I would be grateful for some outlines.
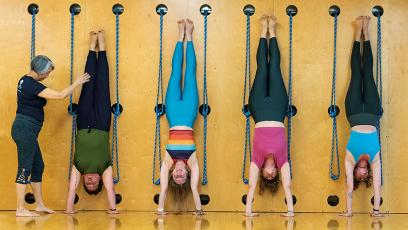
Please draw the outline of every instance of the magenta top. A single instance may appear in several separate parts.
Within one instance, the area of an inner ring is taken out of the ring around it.
[[[252,160],[257,166],[260,170],[262,168],[265,161],[268,157],[273,156],[275,163],[279,170],[288,160],[287,153],[288,149],[285,131],[285,127],[258,127],[260,128],[255,128],[255,132],[253,141]]]

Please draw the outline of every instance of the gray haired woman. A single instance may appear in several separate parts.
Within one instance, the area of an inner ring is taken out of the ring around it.
[[[54,70],[54,64],[47,56],[37,55],[31,62],[31,68],[30,72],[21,78],[18,83],[17,92],[17,108],[16,117],[13,123],[11,133],[13,139],[17,146],[18,158],[18,168],[15,182],[16,184],[17,201],[16,216],[22,217],[31,216],[38,216],[39,212],[52,213],[55,211],[49,209],[44,205],[42,197],[42,176],[44,169],[44,164],[39,144],[37,139],[44,120],[44,112],[43,107],[46,105],[47,99],[63,99],[72,94],[73,90],[84,83],[89,81],[90,76],[86,73],[82,75],[71,85],[62,91],[58,91],[48,88],[39,82],[50,76],[50,72]],[[36,212],[31,212],[24,207],[24,197],[27,184],[31,184],[37,204],[36,208]]]

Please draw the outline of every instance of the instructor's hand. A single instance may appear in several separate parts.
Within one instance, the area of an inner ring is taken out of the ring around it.
[[[90,77],[92,77],[87,73],[83,73],[85,74],[80,75],[75,82],[75,84],[80,85],[90,81]]]

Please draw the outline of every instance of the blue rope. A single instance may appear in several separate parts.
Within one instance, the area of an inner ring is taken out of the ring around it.
[[[113,109],[113,113],[114,117],[113,122],[113,129],[112,140],[111,149],[112,163],[115,162],[115,157],[116,159],[116,164],[117,178],[113,177],[114,184],[117,184],[120,180],[120,175],[118,153],[118,119],[121,113],[120,108],[119,86],[119,13],[115,13],[116,19],[116,73],[115,71],[116,79],[116,108]]]
[[[330,176],[332,180],[336,180],[339,179],[340,175],[340,163],[338,145],[337,125],[337,121],[336,116],[337,116],[336,105],[336,72],[337,50],[337,25],[338,20],[337,16],[334,16],[334,52],[333,61],[332,84],[331,101],[330,114],[329,114],[332,119],[333,124],[332,133],[332,145],[331,149],[330,172]],[[337,174],[333,174],[333,164],[334,158],[336,155],[337,163]]]
[[[76,140],[76,132],[77,118],[77,114],[75,110],[73,108],[73,96],[71,93],[69,101],[69,113],[72,117],[72,122],[71,139],[69,167],[69,172],[68,176],[69,180],[70,178],[72,167],[74,152],[74,148]],[[70,30],[71,34],[70,39],[70,85],[72,85],[73,81],[73,74],[74,54],[74,18],[75,14],[71,12],[71,17]]]
[[[290,152],[291,148],[291,137],[292,117],[292,67],[292,40],[293,20],[293,16],[289,14],[289,66],[288,93],[289,98],[288,109],[288,131],[287,129],[288,135],[288,160],[290,168],[290,173],[292,179],[292,165]]]
[[[30,56],[30,60],[32,60],[35,56],[35,46],[36,30],[35,24],[36,20],[36,12],[33,12],[32,15],[32,22],[31,27],[32,25],[31,38],[31,45]]]
[[[245,177],[246,166],[247,152],[249,153],[249,159],[251,163],[252,157],[250,130],[250,118],[251,114],[248,107],[246,109],[247,99],[247,91],[249,92],[251,87],[250,72],[250,18],[250,14],[246,14],[246,49],[245,70],[244,88],[243,97],[243,102],[242,111],[246,121],[245,130],[245,136],[243,156],[242,175],[242,179],[244,184],[248,184],[249,182],[248,178]]]
[[[164,12],[160,10],[160,56],[159,60],[158,81],[157,91],[156,104],[156,112],[155,110],[156,116],[156,124],[154,144],[153,164],[152,171],[152,180],[153,184],[158,185],[160,185],[160,179],[159,177],[156,181],[155,177],[156,159],[156,155],[158,156],[159,162],[159,172],[162,162],[161,154],[161,150],[160,119],[161,115],[163,115],[163,111],[160,111],[159,107],[159,97],[161,100],[161,104],[163,105],[162,110],[164,109],[163,93],[162,78],[162,62],[163,52],[162,48],[163,34],[163,20]]]
[[[376,74],[376,82],[379,92],[380,101],[379,112],[380,110],[379,118],[380,118],[377,125],[378,135],[380,147],[380,153],[381,175],[381,184],[383,184],[383,173],[382,158],[382,154],[381,133],[381,129],[380,120],[383,114],[381,113],[383,112],[382,101],[383,96],[382,93],[382,42],[381,21],[381,17],[382,16],[378,15],[377,20],[377,53]]]
[[[203,107],[204,129],[204,135],[203,164],[203,168],[202,185],[206,185],[208,183],[207,174],[207,123],[208,123],[207,119],[209,110],[208,107],[207,83],[207,34],[208,36],[207,29],[207,21],[208,13],[205,13],[204,16],[204,65],[203,70],[204,68],[203,77]]]

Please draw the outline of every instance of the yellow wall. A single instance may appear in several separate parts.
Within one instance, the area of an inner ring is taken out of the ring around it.
[[[408,82],[404,75],[406,71],[408,33],[403,27],[408,18],[404,11],[408,9],[408,2],[401,0],[321,1],[251,0],[197,1],[181,0],[143,1],[121,0],[126,10],[121,17],[120,92],[125,111],[119,120],[121,181],[116,189],[124,198],[119,208],[130,210],[154,210],[153,195],[159,191],[158,187],[151,184],[151,168],[155,119],[153,108],[155,102],[159,45],[159,17],[154,11],[157,4],[165,3],[170,11],[164,18],[164,86],[167,82],[171,69],[171,57],[177,37],[176,19],[189,17],[194,20],[196,27],[194,39],[198,62],[197,77],[201,95],[202,90],[203,38],[203,18],[199,12],[199,7],[206,2],[212,6],[213,12],[208,18],[208,78],[209,100],[212,110],[209,120],[208,141],[208,171],[209,185],[200,188],[202,192],[210,195],[211,201],[206,210],[229,211],[245,209],[240,200],[248,187],[241,182],[241,173],[244,120],[241,110],[245,53],[245,17],[242,12],[243,5],[250,3],[256,7],[256,14],[251,17],[252,77],[256,71],[255,57],[260,29],[258,19],[263,14],[276,14],[279,23],[277,31],[282,59],[281,67],[286,82],[288,73],[288,18],[285,12],[286,5],[295,4],[299,9],[298,15],[294,17],[293,58],[294,66],[293,99],[299,113],[293,120],[293,139],[292,152],[294,177],[292,190],[299,200],[294,209],[298,211],[340,211],[345,209],[344,195],[345,177],[343,172],[340,181],[332,182],[328,175],[331,138],[331,121],[327,114],[331,89],[333,19],[326,13],[330,5],[337,4],[341,7],[338,34],[338,104],[342,110],[338,119],[341,160],[343,158],[349,130],[344,111],[344,99],[350,76],[349,64],[353,35],[352,20],[360,14],[371,15],[371,9],[376,4],[383,5],[385,12],[383,19],[383,62],[385,115],[383,119],[384,166],[383,209],[392,212],[408,212],[408,200],[404,199],[408,182],[402,172],[407,159],[408,147],[404,141],[408,124],[404,119],[408,102],[401,98]],[[32,2],[27,0],[11,1],[2,0],[0,8],[0,22],[2,34],[0,41],[0,74],[2,78],[0,90],[0,143],[3,171],[0,175],[0,209],[15,209],[15,192],[14,179],[17,166],[16,148],[10,136],[10,130],[16,108],[16,84],[19,78],[28,71],[31,17],[27,12],[27,6]],[[45,109],[46,120],[39,139],[46,166],[44,177],[44,194],[46,203],[54,209],[64,209],[66,196],[71,120],[66,111],[68,101],[50,101]],[[56,63],[56,69],[44,83],[51,88],[61,89],[69,83],[69,6],[75,1],[55,1],[37,0],[41,10],[37,17],[37,54],[46,54]],[[75,75],[82,73],[87,52],[89,31],[103,28],[107,31],[108,55],[110,64],[112,101],[114,101],[114,69],[115,23],[111,8],[116,1],[106,0],[97,1],[77,0],[83,10],[75,19]],[[276,196],[255,197],[255,209],[262,211],[285,211],[282,189]],[[105,195],[87,196],[80,188],[79,192],[80,202],[75,206],[79,209],[102,209],[106,207]],[[371,211],[371,189],[362,188],[357,191],[354,200],[354,211]],[[203,121],[200,115],[195,125],[197,148],[202,149]],[[340,196],[340,205],[333,207],[328,206],[326,199],[331,193]],[[373,50],[375,56],[376,32],[376,19],[373,17],[371,29]],[[164,147],[167,136],[167,124],[163,116],[162,138]],[[75,95],[76,100],[80,91],[76,90]]]

